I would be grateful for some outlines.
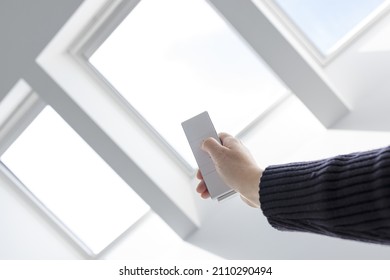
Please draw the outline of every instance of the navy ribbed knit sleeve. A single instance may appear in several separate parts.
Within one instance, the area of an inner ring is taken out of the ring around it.
[[[260,197],[261,207],[270,224],[277,229],[312,232],[344,238],[379,243],[390,244],[390,147],[382,149],[340,156],[323,160],[266,167],[261,179],[260,188]]]

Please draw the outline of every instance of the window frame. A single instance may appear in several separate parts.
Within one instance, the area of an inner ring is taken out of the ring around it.
[[[357,40],[369,31],[370,29],[390,12],[390,1],[387,0],[380,5],[372,12],[365,17],[362,21],[346,34],[329,50],[329,54],[323,54],[315,45],[304,33],[288,15],[274,0],[252,0],[256,6],[263,4],[272,13],[283,26],[301,45],[318,63],[324,67],[328,65],[353,44]]]
[[[122,217],[122,229],[115,233],[114,238],[110,238],[96,251],[86,241],[91,235],[90,233],[85,240],[75,231],[64,222],[63,218],[57,215],[55,211],[53,213],[53,207],[49,207],[45,202],[51,202],[48,198],[42,200],[42,196],[37,194],[36,189],[29,184],[23,182],[25,177],[19,177],[14,169],[9,165],[7,160],[1,158],[4,153],[0,154],[0,173],[6,177],[34,204],[45,214],[48,219],[52,222],[70,238],[81,250],[91,258],[97,258],[110,248],[127,232],[135,228],[138,223],[151,213],[151,208],[144,209],[132,220],[135,221],[131,223]],[[55,110],[41,100],[37,94],[30,88],[28,94],[24,99],[28,101],[33,94],[37,104],[31,104],[29,109],[34,111],[34,116],[30,112],[26,111],[24,115],[24,119],[28,118],[28,122],[23,123],[23,127],[18,123],[12,126],[12,130],[20,132],[17,136],[14,135],[11,145],[8,145],[5,151],[11,146],[36,119],[48,106],[57,116],[57,118],[62,120],[61,125],[56,127],[63,127],[68,134],[71,129],[73,134],[69,137],[77,138],[77,142],[85,142],[80,144],[87,150],[87,154],[93,152],[95,157],[99,157],[103,167],[105,170],[112,169],[92,148],[88,143],[84,141],[78,133],[70,126],[66,122]],[[113,170],[108,171],[120,180],[120,184],[123,184],[122,188],[126,186],[132,188]],[[54,166],[61,165],[61,158],[53,160]],[[58,170],[65,176],[66,170],[58,166]],[[11,118],[18,112],[17,107],[11,114]],[[106,191],[110,191],[107,184],[104,187]],[[78,181],[78,177],[71,177],[73,180]],[[117,216],[110,215],[111,219]],[[77,209],[83,211],[83,207]],[[40,165],[39,159],[37,165]],[[47,133],[51,133],[48,129]],[[1,140],[0,144],[4,144]],[[42,151],[37,154],[42,154]],[[39,111],[37,107],[39,105]]]
[[[35,119],[47,105],[25,80],[20,79],[8,93],[7,93],[2,101],[6,100],[6,98],[15,99],[12,95],[17,94],[23,94],[23,98],[18,103],[2,120],[0,128],[0,173],[10,180],[15,187],[26,197],[52,222],[61,230],[87,255],[93,258],[97,257],[77,236],[46,206],[37,198],[34,194],[7,166],[1,159],[1,157],[4,153],[23,132]]]
[[[168,155],[173,157],[187,175],[193,177],[197,169],[192,166],[143,116],[132,104],[121,95],[99,71],[88,60],[93,54],[115,30],[122,22],[142,0],[115,0],[107,3],[104,7],[96,16],[96,22],[85,30],[83,36],[74,42],[69,49],[69,51],[79,63],[83,65],[90,74],[94,76],[99,80],[103,82],[111,95],[126,107],[134,118],[146,128],[152,138]],[[235,136],[240,138],[245,136],[259,122],[272,111],[280,105],[283,101],[287,100],[291,93],[289,90],[266,109],[266,110],[257,116],[242,127]]]
[[[93,258],[97,258],[99,254],[96,254],[74,233],[47,207],[42,203],[26,185],[24,185],[22,181],[0,160],[0,172],[9,179],[18,190],[22,192],[24,196],[28,198],[50,221],[67,235],[88,257]],[[115,242],[116,240],[112,241]]]
[[[145,125],[140,125],[140,121],[136,114],[125,108],[124,104],[117,94],[110,94],[114,89],[89,66],[87,58],[83,52],[88,51],[87,45],[99,30],[110,34],[107,21],[116,14],[122,14],[123,18],[127,16],[125,12],[135,7],[139,0],[100,0],[85,2],[37,58],[35,68],[39,68],[38,74],[30,74],[27,80],[54,109],[96,150],[111,166],[150,206],[183,240],[198,229],[214,205],[201,203],[193,190],[197,182],[193,172],[189,172],[158,140]],[[296,94],[324,125],[328,126],[348,111],[338,97],[334,97],[332,89],[327,83],[322,74],[307,61],[294,49],[283,41],[280,48],[288,54],[292,50],[300,68],[313,77],[314,83],[300,95]],[[209,0],[216,10],[225,18],[259,55],[269,58],[262,48],[261,50],[244,30],[248,26],[240,26],[240,22],[250,23],[259,18],[261,23],[264,17],[250,0],[237,1],[233,0]],[[283,81],[295,77],[296,69],[287,69],[281,76],[279,65],[275,65],[272,57],[267,62]],[[238,8],[253,9],[248,20],[233,17]],[[276,105],[249,125],[245,133],[260,122],[280,104]],[[311,97],[306,94],[321,89],[320,101],[313,105]],[[329,115],[328,110],[318,109],[318,103],[336,107],[336,114]],[[146,159],[140,149],[147,150],[154,155],[152,159]],[[292,83],[291,88],[299,89],[302,81]],[[113,21],[111,29],[120,23]],[[100,42],[104,41],[104,36],[99,37]],[[102,109],[111,114],[102,114]],[[171,188],[174,183],[180,188]],[[286,61],[282,61],[284,71]],[[75,78],[70,81],[69,75]],[[118,126],[112,126],[113,121]],[[280,37],[279,32],[275,37]],[[163,165],[165,170],[160,170]]]
[[[28,127],[44,108],[46,104],[32,88],[27,84],[25,80],[20,79],[9,92],[5,95],[4,99],[0,101],[0,108],[5,105],[1,102],[9,102],[14,103],[7,113],[3,115],[0,121],[0,157],[17,138],[23,133],[24,129]],[[18,100],[12,95],[21,95],[22,98]]]
[[[42,99],[24,79],[20,79],[9,92],[0,103],[0,107],[14,103],[16,104],[7,113],[3,115],[0,121],[0,173],[10,180],[11,183],[26,197],[57,227],[66,234],[75,245],[89,258],[96,259],[122,238],[124,233],[129,231],[138,225],[138,223],[151,213],[150,209],[139,218],[136,222],[132,224],[122,233],[114,239],[98,253],[94,253],[76,234],[39,199],[29,187],[25,185],[1,159],[1,157],[12,144],[38,116],[48,104],[43,101]],[[15,94],[23,97],[21,98],[14,98]],[[5,105],[1,102],[8,102]]]

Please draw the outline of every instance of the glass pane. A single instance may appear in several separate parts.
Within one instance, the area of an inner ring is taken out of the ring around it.
[[[173,147],[194,167],[195,162],[181,127],[181,122],[206,110],[210,113],[217,130],[236,134],[286,93],[286,89],[264,64],[211,7],[206,1],[190,0],[142,0],[138,5],[92,56],[89,60],[100,72],[147,121]]]
[[[383,0],[319,0],[315,1],[311,0],[273,0],[292,20],[303,32],[314,45],[325,55],[330,53],[335,44],[351,31],[385,1]]]
[[[145,203],[95,152],[51,107],[46,107],[34,121],[2,156],[1,160],[46,207],[82,241],[93,253],[98,253],[121,234],[150,209]]]

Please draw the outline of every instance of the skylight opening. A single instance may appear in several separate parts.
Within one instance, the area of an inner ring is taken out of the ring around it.
[[[1,157],[1,160],[7,167],[39,201],[41,205],[56,217],[56,221],[68,229],[83,248],[87,248],[89,253],[98,254],[124,232],[149,210],[149,206],[116,174],[70,126],[50,107],[46,107],[23,133],[6,151]]]
[[[335,51],[349,39],[370,22],[378,14],[383,10],[386,0],[323,0],[319,1],[303,0],[271,0],[291,21],[303,34],[320,52],[325,57],[329,55]]]
[[[194,159],[181,127],[181,122],[205,110],[209,111],[217,130],[237,134],[264,112],[289,92],[261,60],[205,1],[187,0],[142,0],[118,27],[88,60],[101,73],[123,98],[130,109],[137,113],[150,129],[177,154],[183,161],[193,168],[196,166]]]

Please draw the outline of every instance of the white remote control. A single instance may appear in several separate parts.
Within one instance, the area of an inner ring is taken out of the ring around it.
[[[223,182],[216,170],[213,162],[210,156],[206,152],[201,149],[202,144],[205,139],[212,137],[217,140],[220,141],[218,136],[207,111],[206,111],[182,123],[183,128],[197,163],[212,199],[216,199],[220,201],[236,193],[233,190]]]

